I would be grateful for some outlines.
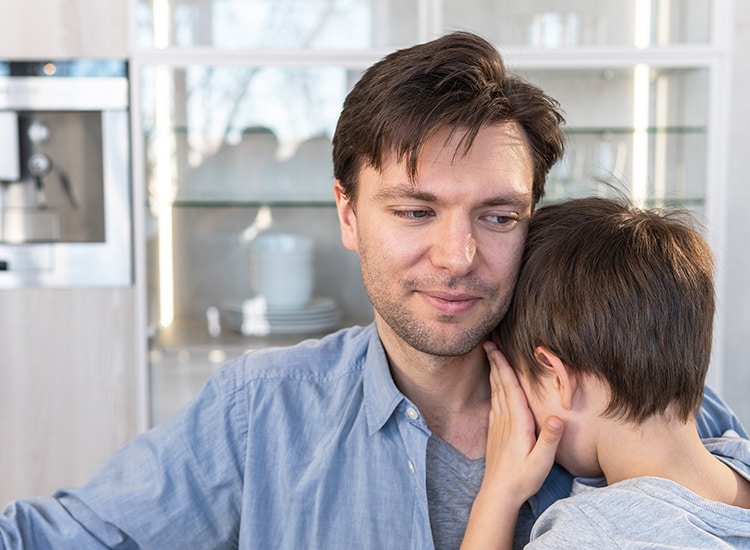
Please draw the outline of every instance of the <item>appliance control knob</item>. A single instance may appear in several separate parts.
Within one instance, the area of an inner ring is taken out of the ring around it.
[[[37,144],[44,143],[48,141],[50,135],[50,131],[48,125],[44,123],[37,121],[33,121],[29,126],[27,130],[27,134],[28,138],[32,143]]]
[[[35,153],[28,158],[27,164],[30,174],[34,177],[43,177],[50,173],[52,169],[52,164],[51,159],[47,155],[39,153]]]

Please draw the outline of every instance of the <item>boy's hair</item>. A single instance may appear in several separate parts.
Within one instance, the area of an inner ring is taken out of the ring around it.
[[[413,180],[416,176],[419,156],[424,143],[440,129],[468,130],[458,155],[468,151],[478,131],[489,125],[515,121],[522,127],[529,144],[534,170],[532,193],[534,204],[543,196],[546,176],[550,169],[562,156],[564,148],[563,117],[558,102],[533,85],[507,71],[501,55],[487,40],[467,32],[454,32],[428,42],[393,52],[366,70],[346,98],[333,138],[333,157],[334,175],[341,183],[344,194],[350,201],[355,201],[359,172],[368,165],[379,171],[385,159],[392,155],[398,162],[405,161],[409,175]]]
[[[529,374],[532,381],[538,381],[545,371],[534,358],[535,347],[544,346],[560,357],[573,373],[594,375],[609,384],[611,396],[605,415],[639,423],[672,407],[677,418],[685,422],[700,404],[710,358],[714,309],[713,262],[711,251],[687,212],[636,208],[623,199],[585,198],[540,208],[531,220],[518,283],[508,313],[498,327],[497,339],[511,364]]]

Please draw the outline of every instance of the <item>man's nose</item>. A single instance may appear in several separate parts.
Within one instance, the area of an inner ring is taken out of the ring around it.
[[[437,230],[433,241],[431,253],[431,262],[437,267],[448,270],[453,275],[460,275],[468,273],[473,268],[478,251],[473,229],[470,223],[456,220],[446,220]]]

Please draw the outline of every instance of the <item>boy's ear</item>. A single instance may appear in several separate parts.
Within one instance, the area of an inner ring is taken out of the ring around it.
[[[548,390],[556,393],[559,397],[561,406],[568,410],[572,408],[574,395],[577,389],[577,379],[564,363],[560,357],[544,346],[538,346],[534,351],[534,356],[537,362],[545,368],[546,374],[542,379],[542,383],[548,385]]]

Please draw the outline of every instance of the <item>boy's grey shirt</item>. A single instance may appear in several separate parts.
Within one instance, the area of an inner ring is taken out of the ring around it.
[[[711,501],[703,498],[675,482],[655,477],[638,477],[607,486],[601,486],[602,480],[574,480],[572,496],[555,503],[537,520],[532,532],[532,541],[526,549],[593,548],[644,549],[750,549],[750,510]],[[745,478],[750,480],[750,441],[737,437],[727,437],[703,440],[707,447],[713,454],[733,468]]]

